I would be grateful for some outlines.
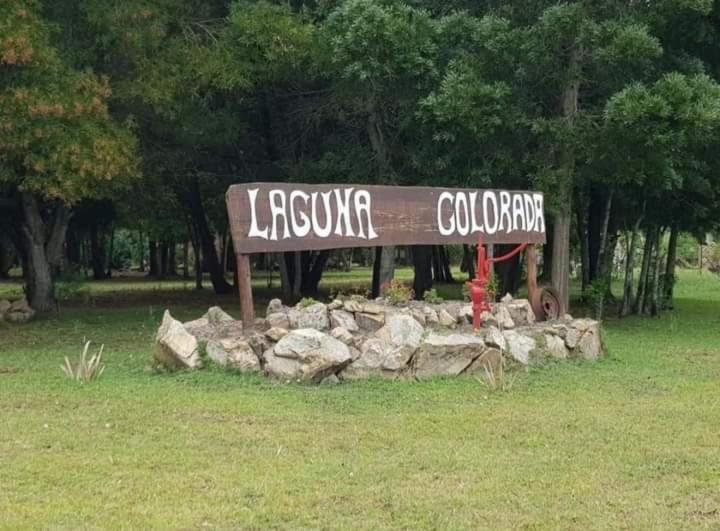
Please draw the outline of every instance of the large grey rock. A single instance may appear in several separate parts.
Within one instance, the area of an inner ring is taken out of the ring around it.
[[[364,342],[360,349],[360,355],[349,365],[342,371],[341,376],[346,379],[364,379],[373,376],[393,376],[386,373],[382,368],[387,352],[384,342],[376,338],[371,338]]]
[[[338,309],[330,311],[330,323],[332,328],[341,327],[345,329],[349,332],[355,332],[359,330],[358,325],[352,313],[342,310],[336,310]]]
[[[504,304],[508,311],[512,319],[515,326],[523,326],[531,324],[535,322],[535,315],[529,302],[527,299],[515,299]]]
[[[421,343],[413,359],[413,369],[415,377],[419,379],[429,378],[437,376],[454,376],[460,374],[487,349],[481,337],[471,334],[453,334],[445,335],[431,332]]]
[[[283,337],[288,334],[288,330],[284,328],[276,327],[272,327],[265,331],[265,336],[271,340],[275,342],[279,341]]]
[[[214,306],[209,308],[205,315],[203,317],[207,319],[210,324],[214,325],[227,322],[232,322],[236,320],[231,316],[222,310],[222,308],[218,306]]]
[[[181,322],[172,318],[170,312],[166,310],[161,324],[156,335],[154,357],[156,362],[168,369],[173,370],[186,368],[195,369],[201,366],[197,339],[187,331]]]
[[[33,311],[28,302],[27,299],[23,297],[23,298],[17,300],[11,303],[9,308],[9,312],[16,312],[29,313],[33,312]]]
[[[505,304],[497,304],[494,309],[494,315],[497,322],[497,326],[504,330],[511,329],[515,328],[515,324],[510,313]]]
[[[360,329],[370,332],[374,332],[378,330],[383,326],[385,321],[385,317],[383,313],[378,314],[366,313],[362,312],[356,314],[356,321]]]
[[[354,345],[354,338],[352,334],[344,327],[339,326],[332,329],[330,335],[334,338],[340,341],[349,346]]]
[[[29,312],[19,311],[10,311],[4,314],[4,316],[0,316],[0,320],[4,319],[11,323],[18,324],[25,323],[29,321],[33,318],[35,314],[34,310],[30,310]]]
[[[261,366],[258,357],[252,347],[246,340],[238,338],[226,338],[228,339],[212,340],[208,341],[206,348],[206,352],[209,358],[220,366],[236,369],[242,372],[256,372],[260,370]]]
[[[209,318],[207,312],[204,317],[184,323],[185,330],[195,337],[201,344],[205,344],[208,340],[213,340],[232,337],[240,337],[243,333],[243,326],[242,321],[231,319],[229,320],[220,318],[216,315]]]
[[[326,305],[322,303],[317,302],[306,307],[298,307],[291,309],[288,313],[290,328],[299,329],[313,329],[322,331],[329,329],[330,324]]]
[[[268,324],[272,329],[273,327],[277,328],[290,329],[290,321],[287,313],[283,312],[274,312],[268,314],[266,318]]]
[[[386,352],[382,364],[382,368],[386,370],[399,370],[404,368],[420,344],[424,330],[416,320],[409,315],[395,314],[387,317],[385,325],[376,333],[376,337],[381,340],[384,344]]]
[[[474,316],[472,308],[472,304],[464,304],[458,308],[458,314],[457,319],[458,323],[463,324],[468,324],[473,322],[473,316]]]
[[[536,348],[537,344],[534,338],[522,334],[515,330],[505,330],[503,334],[507,343],[507,351],[511,358],[522,365],[529,365],[531,354]]]
[[[10,301],[4,300],[0,300],[0,317],[4,314],[10,309],[11,305]]]
[[[566,331],[565,342],[566,346],[570,349],[575,349],[577,346],[581,336],[581,333],[576,329],[572,327],[568,327]]]
[[[370,314],[383,314],[383,306],[377,303],[373,302],[367,302],[362,305],[362,312]]]
[[[352,359],[348,346],[336,339],[315,329],[303,329],[293,330],[281,339],[272,349],[268,349],[265,353],[265,370],[267,374],[277,379],[299,381],[318,382],[330,374],[335,374],[344,368]]]
[[[274,313],[287,313],[288,309],[287,307],[283,305],[281,300],[277,298],[270,300],[266,312],[266,317]]]
[[[488,346],[497,348],[502,351],[507,351],[507,343],[505,338],[502,332],[495,326],[491,326],[485,330],[483,336],[484,341]]]
[[[581,359],[590,360],[594,360],[598,358],[602,355],[602,345],[600,329],[600,325],[597,321],[587,320],[580,320],[572,322],[574,326],[579,321],[584,321],[578,324],[583,331],[575,349],[574,354]]]
[[[446,309],[442,308],[438,311],[438,318],[440,326],[449,327],[454,327],[456,324],[456,320]]]
[[[343,309],[348,312],[355,313],[362,312],[363,308],[362,303],[353,299],[349,299],[343,302]]]
[[[343,305],[343,301],[339,299],[335,299],[329,303],[327,307],[329,311],[334,310],[342,309]]]
[[[503,362],[503,354],[501,350],[496,348],[490,347],[485,350],[478,358],[474,360],[471,364],[464,372],[468,374],[476,374],[485,375],[487,370],[496,376],[501,369],[501,365]]]
[[[566,359],[568,356],[568,351],[565,345],[563,338],[557,335],[546,333],[544,336],[546,347],[548,354],[554,358],[562,359]]]

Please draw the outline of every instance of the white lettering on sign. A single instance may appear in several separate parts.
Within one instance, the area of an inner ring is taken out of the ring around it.
[[[443,237],[456,235],[465,236],[469,234],[484,233],[491,235],[501,231],[508,233],[515,231],[544,233],[545,229],[542,193],[517,193],[486,191],[479,197],[478,192],[454,192],[444,191],[439,195],[437,203],[437,216],[438,230]]]
[[[310,237],[332,240],[338,237],[371,241],[379,238],[373,221],[372,198],[370,191],[351,186],[319,191],[288,190],[275,188],[265,189],[263,199],[258,197],[261,188],[250,188],[246,190],[249,203],[250,224],[247,237],[277,242],[290,239]],[[502,239],[503,235],[515,232],[545,234],[543,194],[529,192],[444,190],[439,193],[431,219],[437,223],[437,227],[429,227],[444,237],[464,239],[475,234],[484,234]],[[402,215],[404,220],[413,215],[406,210]],[[380,221],[384,219],[381,212]]]
[[[372,223],[372,201],[369,192],[350,187],[324,192],[313,192],[309,194],[300,190],[286,191],[277,189],[268,191],[268,202],[270,210],[270,220],[267,226],[260,228],[258,217],[258,188],[247,190],[250,207],[250,228],[247,237],[275,241],[279,239],[302,238],[312,234],[319,238],[327,238],[333,233],[339,236],[372,240],[378,237]]]

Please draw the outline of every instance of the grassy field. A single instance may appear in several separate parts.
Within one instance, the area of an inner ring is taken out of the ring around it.
[[[720,277],[684,271],[677,287],[677,309],[656,319],[608,320],[605,337],[610,354],[599,363],[550,365],[521,376],[508,393],[491,393],[476,379],[462,378],[419,383],[372,381],[329,386],[276,386],[262,379],[213,370],[169,375],[149,371],[153,335],[165,306],[182,319],[195,317],[216,301],[235,313],[235,297],[217,298],[175,285],[136,281],[93,283],[86,304],[64,304],[57,319],[13,327],[0,323],[0,528],[103,528],[384,529],[614,528],[637,529],[720,528]],[[66,380],[59,367],[64,356],[78,357],[84,337],[105,345],[107,369],[101,380],[85,385]],[[0,294],[17,293],[17,285],[3,284]]]

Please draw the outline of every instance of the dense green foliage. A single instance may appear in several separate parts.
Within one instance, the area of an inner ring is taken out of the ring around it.
[[[222,196],[230,183],[241,181],[368,182],[543,189],[547,194],[552,245],[544,255],[545,277],[552,280],[564,299],[571,265],[578,262],[583,287],[608,285],[619,242],[628,243],[621,313],[657,311],[671,304],[677,236],[682,231],[701,236],[717,229],[719,197],[720,60],[720,5],[712,0],[645,2],[614,1],[450,2],[396,0],[272,1],[129,0],[124,2],[12,0],[2,6],[0,141],[0,226],[28,224],[34,207],[21,201],[21,193],[34,194],[48,234],[55,225],[69,230],[65,256],[47,252],[51,273],[91,262],[95,278],[105,277],[115,229],[136,231],[139,247],[147,247],[151,275],[172,274],[178,244],[190,241],[218,293],[231,290],[224,276],[233,263]],[[312,294],[328,256],[308,253],[300,260],[302,284],[286,292]],[[31,293],[49,290],[32,278],[36,268],[19,229],[15,239]],[[292,273],[295,261],[288,255],[277,263]],[[50,237],[45,247],[63,248]],[[639,265],[639,288],[631,276]],[[58,221],[47,214],[57,209]]]

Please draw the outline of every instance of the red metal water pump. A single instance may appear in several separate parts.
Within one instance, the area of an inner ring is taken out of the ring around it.
[[[467,283],[470,289],[470,297],[472,302],[473,318],[473,326],[475,330],[479,329],[481,325],[481,316],[482,312],[492,310],[487,299],[487,285],[489,281],[489,274],[490,264],[504,261],[512,258],[525,249],[528,245],[527,243],[521,244],[510,252],[499,257],[487,258],[485,246],[484,246],[481,239],[478,244],[478,253],[476,273],[476,278]]]

